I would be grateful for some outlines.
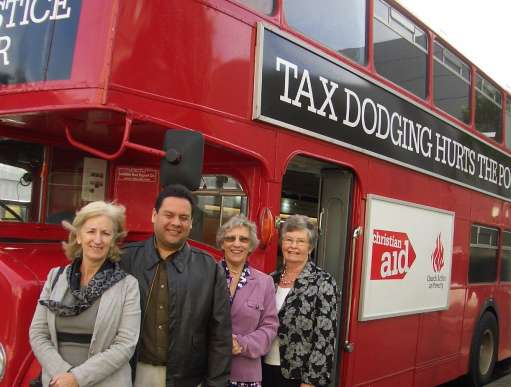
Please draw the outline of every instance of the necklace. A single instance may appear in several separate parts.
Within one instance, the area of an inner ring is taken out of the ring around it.
[[[240,271],[236,271],[229,268],[228,267],[229,274],[239,274],[242,272]]]
[[[288,272],[286,266],[284,266],[284,269],[280,276],[280,280],[279,283],[283,285],[292,285],[296,280],[301,272],[302,271],[294,272]],[[289,278],[294,275],[294,278]]]

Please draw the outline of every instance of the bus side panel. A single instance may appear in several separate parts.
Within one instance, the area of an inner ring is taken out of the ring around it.
[[[468,268],[468,262],[470,251],[470,239],[471,223],[469,220],[456,217],[453,244],[453,264],[451,278],[451,288],[466,288]]]
[[[429,385],[436,385],[454,378],[465,371],[460,368],[458,362],[462,339],[462,335],[464,307],[466,293],[467,261],[470,230],[469,222],[462,219],[457,218],[455,224],[453,254],[453,262],[451,278],[451,289],[449,295],[449,310],[422,314],[419,343],[417,350],[417,366],[422,369],[416,371],[420,380],[429,380]],[[417,382],[417,385],[428,385],[423,382]]]
[[[467,264],[467,290],[465,311],[463,319],[464,319],[461,354],[460,362],[461,360],[464,372],[468,371],[469,359],[471,345],[473,338],[474,331],[482,314],[486,309],[488,303],[495,303],[498,325],[503,327],[504,320],[501,319],[506,316],[506,303],[500,304],[496,296],[498,287],[496,282],[470,284],[468,278],[470,255],[470,241],[468,241]],[[471,192],[471,213],[469,219],[469,228],[474,224],[492,227],[498,227],[501,222],[502,210],[502,205],[500,201],[496,199],[482,195],[476,192]],[[501,310],[504,310],[504,315],[501,314]]]
[[[472,193],[467,189],[447,183],[438,179],[407,169],[399,168],[390,163],[373,159],[370,159],[370,175],[366,178],[367,184],[366,191],[369,193],[380,195],[387,197],[451,211],[455,213],[455,220],[470,218],[471,208]]]
[[[35,378],[39,375],[41,371],[41,367],[40,365],[33,355],[31,355],[32,360],[27,368],[27,369],[22,376],[21,382],[20,385],[22,387],[26,386],[30,386],[30,381]]]
[[[502,220],[503,225],[506,229],[511,230],[511,203],[505,202],[503,203]]]
[[[459,362],[458,357],[444,359],[437,363],[429,365],[423,368],[417,369],[415,376],[414,387],[427,387],[436,386],[448,380],[456,379],[460,375]]]
[[[461,372],[458,365],[458,354],[461,343],[461,339],[462,321],[460,317],[463,313],[466,289],[462,288],[451,289],[449,295],[449,309],[445,311],[426,313],[421,316],[419,340],[417,351],[417,380],[415,386],[430,386],[439,384],[457,377]]]
[[[68,263],[63,257],[60,243],[50,244],[37,244],[33,243],[21,244],[2,244],[0,246],[0,309],[9,317],[0,320],[0,338],[6,349],[8,362],[4,380],[0,383],[0,387],[8,387],[17,386],[20,381],[30,377],[26,374],[33,371],[30,365],[32,358],[28,335],[29,328],[37,301],[43,284],[46,279],[48,270],[53,267]]]
[[[509,301],[511,298],[511,283],[502,281],[500,286],[497,290],[496,297],[496,301],[499,306],[499,327],[509,327],[511,323],[511,304]],[[511,356],[511,329],[499,329],[499,360],[502,360]]]
[[[502,209],[502,201],[492,197],[485,196],[476,192],[471,192],[470,215],[469,219],[473,222],[479,224],[491,226],[495,226],[500,223],[501,219]]]
[[[482,310],[485,301],[494,297],[496,286],[491,284],[483,284],[481,285],[476,285],[472,286],[467,289],[466,303],[464,316],[464,320],[461,352],[461,356],[460,360],[463,368],[463,373],[468,371],[470,349],[476,325],[478,323]]]
[[[404,370],[397,374],[388,376],[383,379],[377,380],[373,380],[369,382],[364,383],[355,385],[357,387],[385,387],[408,386],[412,386],[414,378],[413,370]],[[368,366],[372,368],[372,365]]]
[[[418,385],[429,385],[461,375],[460,366],[452,367],[453,363],[458,364],[458,352],[461,345],[466,282],[467,274],[467,248],[470,228],[462,221],[470,216],[471,191],[461,188],[447,185],[439,180],[411,171],[402,171],[398,173],[393,165],[379,161],[370,161],[370,176],[363,180],[367,183],[367,192],[423,205],[449,210],[455,212],[455,224],[451,286],[449,297],[449,306],[447,310],[357,323],[353,333],[356,335],[355,342],[353,377],[353,384],[357,385],[380,379],[388,380],[393,379],[394,375],[410,368],[417,369]]]
[[[511,273],[507,272],[507,276],[506,281],[501,281],[496,297],[497,297],[497,302],[500,307],[500,325],[502,326],[509,327],[511,323],[511,304],[509,301],[511,298],[511,283],[508,279]],[[511,329],[500,330],[499,360],[504,358],[511,357]],[[511,203],[503,202],[502,220],[503,228],[506,231],[511,231]],[[511,270],[507,264],[503,268],[505,256],[501,256],[501,264],[499,272],[504,274],[502,270]]]
[[[154,0],[139,13],[139,0],[122,0],[120,4],[120,14],[113,55],[111,83],[113,87],[119,86],[142,91],[165,98],[170,98],[212,108],[226,113],[250,118],[252,108],[253,56],[255,40],[255,28],[198,1],[166,0]],[[161,74],[161,77],[148,77],[144,69],[151,69],[152,73]],[[147,37],[155,36],[149,43]]]
[[[86,85],[102,87],[107,74],[105,70],[109,60],[110,38],[112,31],[113,11],[114,1],[94,0],[82,1],[82,6],[74,56],[71,80],[77,83],[82,87]]]
[[[419,318],[415,315],[411,315],[364,322],[359,322],[356,334],[355,345],[354,385],[362,385],[370,381],[385,378],[385,384],[393,375],[408,369],[413,369],[415,365],[415,356],[419,325]]]

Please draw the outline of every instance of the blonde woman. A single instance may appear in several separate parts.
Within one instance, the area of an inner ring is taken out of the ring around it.
[[[140,325],[140,313],[139,290],[136,279],[122,270],[118,263],[120,253],[118,244],[125,235],[125,208],[119,205],[97,201],[88,204],[78,211],[72,224],[63,223],[69,231],[68,243],[64,243],[64,250],[71,263],[64,268],[55,268],[50,271],[40,296],[29,332],[31,347],[42,368],[42,385],[46,387],[132,386],[129,361],[136,347]]]

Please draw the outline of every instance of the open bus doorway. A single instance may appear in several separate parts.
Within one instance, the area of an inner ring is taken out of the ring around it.
[[[297,156],[291,160],[283,177],[281,200],[280,219],[284,220],[289,216],[295,214],[305,215],[317,222],[319,234],[318,243],[314,248],[310,259],[334,276],[339,289],[343,289],[344,272],[347,261],[348,251],[351,198],[351,194],[353,190],[353,174],[350,170],[334,164],[303,156]],[[330,386],[339,386],[339,358],[340,348],[342,305],[340,305],[337,332],[335,365]],[[282,254],[279,248],[278,266],[282,264]]]

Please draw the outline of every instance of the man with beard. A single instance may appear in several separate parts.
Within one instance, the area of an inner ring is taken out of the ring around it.
[[[232,339],[228,296],[225,275],[211,256],[187,243],[192,225],[192,217],[196,204],[196,199],[189,190],[179,185],[169,185],[158,195],[152,214],[154,235],[145,241],[129,244],[123,250],[122,267],[139,280],[142,317],[140,339],[131,365],[135,374],[135,387],[217,387],[226,387],[229,378]]]

